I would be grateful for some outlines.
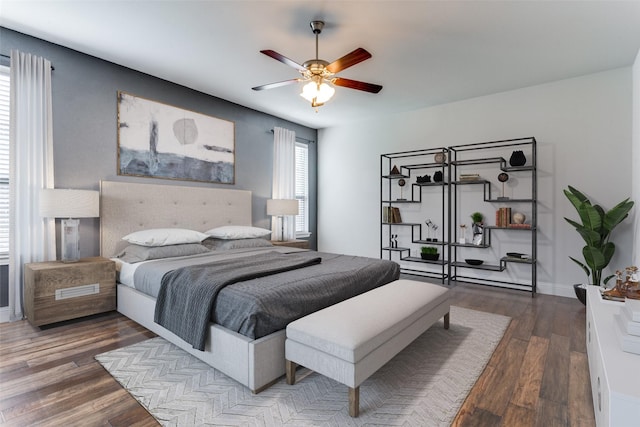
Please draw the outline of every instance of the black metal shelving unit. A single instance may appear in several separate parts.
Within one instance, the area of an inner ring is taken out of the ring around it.
[[[450,167],[446,161],[448,154],[448,149],[440,147],[431,149],[382,154],[380,161],[381,179],[380,195],[381,207],[380,236],[381,242],[380,257],[399,261],[401,265],[401,271],[405,274],[434,278],[441,280],[443,284],[447,281],[449,272],[448,251],[449,237],[447,233],[448,228],[448,182],[445,175]],[[429,199],[440,195],[440,215],[438,219],[442,225],[442,238],[437,241],[427,240],[424,231],[425,224],[421,222],[406,222],[396,223],[383,221],[383,211],[387,207],[422,205],[424,192],[429,192]],[[426,245],[440,247],[440,260],[424,260],[420,257],[411,256],[411,249],[416,250],[417,245]],[[391,235],[398,234],[393,230],[401,230],[410,226],[410,242],[407,235],[404,241],[396,247],[391,247],[389,240]],[[415,182],[415,178],[421,173],[431,172],[440,171],[443,176],[442,182]],[[407,181],[408,193],[404,200],[394,197],[394,187],[401,178]],[[445,157],[445,161],[435,161],[436,155]],[[398,174],[390,173],[395,165],[398,169]],[[406,246],[411,243],[413,247]]]
[[[537,281],[537,150],[535,137],[530,137],[383,154],[380,159],[381,180],[380,195],[381,206],[380,223],[380,257],[400,261],[402,273],[440,279],[444,283],[460,281],[527,291],[535,297]],[[482,202],[493,205],[526,206],[530,228],[501,227],[489,225],[484,226],[481,244],[461,243],[455,238],[457,227],[461,215],[459,203],[462,188],[482,192]],[[386,207],[409,207],[432,201],[439,189],[440,195],[440,220],[443,227],[441,241],[425,240],[423,231],[425,225],[421,222],[383,222],[383,212]],[[486,178],[470,179],[460,179],[460,172],[477,167],[495,167],[496,171],[508,173],[517,176],[529,176],[531,181],[530,194],[524,197],[510,198],[492,196],[492,182]],[[471,265],[460,259],[459,251],[469,249],[480,250],[492,248],[492,240],[505,241],[504,234],[514,233],[523,244],[530,243],[529,258],[523,259],[506,256],[495,256],[494,260],[480,265]],[[493,277],[484,279],[483,275],[506,272],[510,264],[530,267],[530,280],[505,280]],[[428,261],[410,254],[417,244],[441,247],[441,255],[438,261]],[[422,183],[407,182],[427,171],[440,171],[443,175],[443,181]],[[513,149],[524,151],[528,161],[522,166],[513,166],[509,164],[508,156]],[[394,248],[390,243],[390,236],[410,227],[410,243],[407,236]],[[396,197],[398,190],[394,190],[395,184],[402,178],[410,185],[407,196]],[[446,160],[435,161],[436,154]],[[395,165],[399,173],[390,173]],[[481,274],[469,275],[474,270]]]
[[[482,201],[493,205],[524,206],[528,212],[529,228],[518,228],[509,225],[500,227],[488,225],[484,225],[481,245],[451,243],[449,280],[466,282],[529,291],[534,297],[537,286],[537,154],[536,139],[532,137],[515,139],[485,142],[448,147],[451,157],[449,175],[451,180],[449,188],[451,208],[450,235],[453,236],[462,214],[459,207],[462,186],[482,186]],[[512,174],[516,176],[530,176],[531,185],[530,196],[511,198],[493,196],[491,182],[482,178],[474,180],[459,180],[461,172],[477,167],[495,165],[497,171]],[[501,256],[488,263],[480,265],[470,265],[460,260],[458,250],[462,248],[475,248],[479,250],[491,248],[492,239],[504,240],[507,233],[518,233],[519,238],[530,243],[529,258],[523,259],[507,256]],[[530,281],[503,280],[494,278],[484,278],[480,275],[468,275],[465,271],[476,270],[488,272],[505,272],[511,263],[515,265],[530,265]],[[524,151],[527,161],[524,166],[510,166],[507,156],[513,149]],[[504,151],[503,156],[497,154]]]

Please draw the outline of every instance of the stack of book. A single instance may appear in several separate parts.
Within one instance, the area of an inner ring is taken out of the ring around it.
[[[500,207],[496,212],[496,226],[499,227],[508,227],[511,223],[511,208],[507,207]]]
[[[460,181],[475,181],[480,179],[480,175],[476,173],[471,173],[473,174],[460,174],[459,176]]]
[[[388,206],[383,208],[383,222],[386,223],[402,223],[402,219],[400,213],[399,208],[395,207]]]
[[[617,325],[615,327],[617,335],[623,351],[638,354],[640,354],[640,300],[626,298],[624,304],[621,308],[619,313],[614,315],[615,322]]]

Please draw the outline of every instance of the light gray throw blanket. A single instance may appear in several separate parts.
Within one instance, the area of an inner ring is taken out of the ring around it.
[[[199,350],[204,351],[211,314],[215,298],[223,287],[238,282],[301,268],[320,263],[321,257],[306,258],[272,252],[251,257],[227,260],[181,268],[171,271],[164,275],[156,304],[154,321],[172,332]]]

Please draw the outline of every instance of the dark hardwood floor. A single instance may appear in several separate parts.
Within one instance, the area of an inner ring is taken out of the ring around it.
[[[454,422],[455,426],[595,426],[585,344],[585,307],[575,299],[539,295],[533,298],[527,293],[473,285],[453,286],[453,305],[510,316],[513,320],[488,365],[470,393]],[[0,424],[10,426],[145,426],[158,424],[94,359],[95,355],[153,337],[153,333],[117,313],[113,312],[41,329],[32,326],[26,321],[0,324]]]

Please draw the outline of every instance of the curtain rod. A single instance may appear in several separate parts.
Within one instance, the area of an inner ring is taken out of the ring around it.
[[[306,143],[315,143],[316,141],[300,137],[296,136],[296,141]],[[270,132],[273,133],[274,133],[274,129],[271,129]]]
[[[10,59],[10,55],[0,54],[0,58],[1,57],[5,58]],[[56,69],[55,68],[52,64],[50,67],[52,71]]]

